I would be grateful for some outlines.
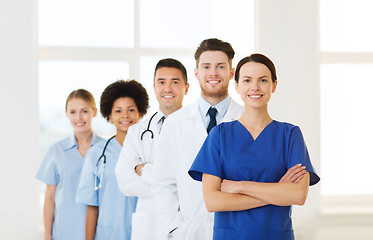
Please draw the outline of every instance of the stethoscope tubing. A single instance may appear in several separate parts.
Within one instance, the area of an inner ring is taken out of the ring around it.
[[[109,143],[116,135],[115,135],[108,139],[105,145],[102,153],[98,160],[97,159],[96,166],[96,170],[95,183],[94,190],[98,190],[102,185],[103,175],[106,163],[106,157],[105,152],[107,147]],[[98,170],[98,165],[100,161],[103,157],[103,166],[101,174],[100,181],[99,185],[97,187]]]
[[[108,139],[105,145],[102,153],[96,163],[96,170],[95,185],[94,190],[98,190],[102,186],[103,174],[105,168],[106,162],[106,157],[105,152],[107,147],[109,143],[115,136],[115,135]],[[143,137],[145,133],[150,132],[151,136],[151,139],[154,139],[154,134],[152,130],[150,130],[150,125],[153,119],[158,112],[155,112],[151,117],[148,123],[147,129],[143,131],[141,135],[140,140],[143,140]],[[101,174],[100,182],[98,186],[97,187],[98,169],[98,165],[99,163],[102,158],[103,158],[103,166]]]
[[[150,132],[151,134],[151,139],[155,138],[154,137],[154,134],[152,130],[150,130],[150,125],[153,119],[158,112],[157,112],[153,114],[150,119],[148,123],[147,129],[143,131],[141,135],[140,140],[143,140],[143,136],[146,132]]]

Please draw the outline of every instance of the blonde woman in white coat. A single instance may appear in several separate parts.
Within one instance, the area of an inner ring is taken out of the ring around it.
[[[155,234],[155,206],[153,197],[152,186],[153,178],[152,171],[154,162],[162,160],[154,158],[152,154],[154,146],[162,129],[165,118],[182,107],[183,97],[187,94],[189,85],[187,82],[187,75],[186,70],[182,63],[174,59],[167,58],[159,61],[155,68],[154,81],[154,89],[159,105],[159,110],[146,120],[134,125],[130,127],[117,163],[115,171],[119,187],[122,193],[128,196],[138,196],[138,201],[136,211],[133,215],[132,220],[132,240],[138,240],[153,239]]]

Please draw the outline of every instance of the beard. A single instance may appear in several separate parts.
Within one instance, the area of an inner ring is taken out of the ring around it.
[[[228,95],[228,86],[226,86],[222,85],[218,87],[213,89],[209,88],[205,85],[201,85],[200,83],[200,86],[202,94],[203,95],[207,97],[218,98],[220,98]]]

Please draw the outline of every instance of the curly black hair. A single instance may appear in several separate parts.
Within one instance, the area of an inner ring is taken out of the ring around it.
[[[101,96],[100,105],[100,111],[103,117],[108,121],[111,114],[114,101],[120,98],[124,97],[128,97],[132,98],[135,102],[141,117],[145,115],[149,107],[149,98],[146,89],[138,82],[134,80],[119,80],[109,85],[104,91]]]

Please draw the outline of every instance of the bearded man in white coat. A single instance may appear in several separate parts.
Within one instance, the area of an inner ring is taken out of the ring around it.
[[[235,53],[231,45],[218,39],[203,40],[195,53],[196,66],[195,75],[199,82],[201,90],[201,95],[195,103],[176,112],[168,118],[160,136],[154,154],[157,161],[154,165],[153,174],[157,222],[157,239],[204,240],[212,239],[213,214],[207,212],[203,199],[201,183],[189,178],[188,171],[211,128],[222,122],[237,120],[242,115],[243,107],[236,103],[228,94],[228,85],[234,74],[234,68],[232,68],[232,60]]]
[[[122,193],[128,196],[138,196],[138,201],[136,211],[133,215],[132,220],[132,240],[141,240],[154,239],[155,231],[155,206],[153,196],[151,189],[153,163],[157,161],[153,156],[154,147],[164,123],[164,119],[174,112],[182,107],[183,98],[187,94],[189,85],[187,82],[187,73],[185,68],[182,63],[174,59],[168,58],[160,60],[156,66],[154,76],[154,90],[159,106],[159,110],[146,120],[134,125],[129,128],[127,135],[123,144],[123,148],[121,152],[115,169],[118,185]]]

